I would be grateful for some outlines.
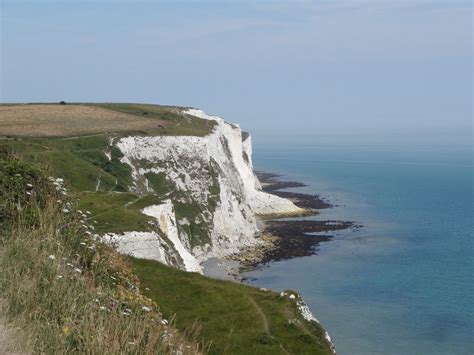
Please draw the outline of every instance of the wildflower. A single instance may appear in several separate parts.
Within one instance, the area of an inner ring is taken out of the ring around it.
[[[169,323],[168,322],[166,319],[162,319],[161,322],[164,326],[165,325]]]
[[[292,294],[288,297],[291,299],[295,299],[297,297],[293,294]]]
[[[146,306],[144,306],[143,305],[142,310],[146,312],[150,312],[151,310],[151,308]]]
[[[75,268],[73,271],[77,274],[81,274],[82,272],[82,270],[78,268]]]
[[[53,255],[49,255],[48,258],[50,260],[54,260],[57,258]]]
[[[87,244],[84,242],[80,242],[80,245],[86,246]]]
[[[56,279],[58,279],[58,280],[63,278],[63,275],[58,275],[57,274]]]
[[[102,310],[106,310],[106,307],[104,306],[100,306],[99,309]]]
[[[99,299],[95,298],[97,299],[94,299],[94,302],[99,303]]]
[[[28,183],[26,185],[27,187],[31,188],[34,186],[32,184]]]
[[[67,336],[70,332],[70,331],[69,327],[65,326],[63,329],[63,334]]]
[[[62,211],[64,213],[69,213],[69,210],[67,208],[63,208]]]
[[[27,195],[31,195],[31,192],[29,191],[26,192]]]

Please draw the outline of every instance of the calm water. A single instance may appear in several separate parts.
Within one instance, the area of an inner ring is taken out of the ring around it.
[[[257,169],[288,174],[286,178],[306,182],[309,186],[299,191],[321,194],[340,206],[323,212],[317,219],[340,219],[356,221],[365,226],[359,231],[341,233],[332,241],[321,244],[317,255],[275,263],[245,275],[256,279],[250,283],[278,290],[290,288],[300,291],[315,314],[331,335],[340,354],[474,354],[473,255],[473,173],[471,147],[431,147],[427,146],[391,147],[289,145],[281,146],[256,146],[255,148],[255,165]]]

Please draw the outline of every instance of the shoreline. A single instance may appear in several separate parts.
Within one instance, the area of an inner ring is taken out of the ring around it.
[[[351,221],[331,220],[319,220],[303,219],[304,217],[315,216],[319,214],[319,210],[337,207],[326,200],[317,195],[285,191],[283,189],[304,187],[308,185],[295,181],[285,181],[281,179],[283,175],[264,172],[255,172],[262,185],[262,191],[289,199],[297,206],[303,209],[303,213],[258,216],[262,229],[261,233],[256,237],[257,243],[238,252],[221,259],[211,258],[203,264],[205,275],[210,277],[241,282],[246,280],[242,273],[253,270],[273,262],[291,259],[306,256],[316,255],[318,245],[323,242],[329,241],[335,237],[334,232],[343,230],[360,228],[361,226]]]

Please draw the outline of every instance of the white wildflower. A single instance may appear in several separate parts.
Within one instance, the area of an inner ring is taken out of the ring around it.
[[[151,308],[146,306],[144,306],[143,305],[142,310],[146,312],[150,312],[151,310]]]
[[[69,210],[67,208],[63,208],[62,211],[64,213],[69,213]]]
[[[297,297],[293,294],[292,294],[288,297],[291,299],[295,299]]]
[[[49,255],[48,258],[50,260],[54,260],[57,258],[53,255]]]
[[[78,268],[75,268],[73,271],[78,274],[81,274],[82,272],[82,270]]]

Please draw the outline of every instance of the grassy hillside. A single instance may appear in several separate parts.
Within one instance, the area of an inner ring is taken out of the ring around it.
[[[95,111],[68,110],[63,108],[83,105],[27,105],[31,113],[23,117],[22,106],[0,105],[0,153],[0,186],[2,197],[0,204],[0,247],[3,251],[0,261],[0,294],[9,301],[9,317],[29,331],[34,348],[47,353],[54,349],[95,353],[114,352],[144,353],[167,352],[185,347],[184,353],[202,350],[211,354],[326,354],[331,352],[324,338],[324,331],[318,324],[304,320],[297,310],[296,301],[270,291],[265,291],[239,284],[210,279],[197,274],[183,272],[155,262],[119,256],[108,247],[89,237],[91,233],[134,231],[149,231],[151,218],[140,212],[143,208],[173,197],[177,219],[195,220],[204,208],[193,201],[189,203],[180,202],[179,194],[161,173],[147,176],[152,192],[144,194],[130,192],[131,174],[129,166],[120,162],[121,152],[110,145],[110,140],[130,134],[188,134],[200,136],[210,133],[213,122],[181,114],[173,107],[136,104],[90,104],[85,107],[107,111],[99,127],[107,126],[107,133],[99,132],[88,114]],[[190,224],[187,231],[192,245],[207,239],[206,223]],[[50,175],[65,180],[68,191],[67,198],[58,192],[46,177]],[[219,191],[219,184],[211,184],[207,210],[215,208]],[[167,328],[160,322],[162,314],[165,319],[175,318],[174,328]],[[2,108],[19,109],[15,116],[1,116]],[[24,127],[23,134],[5,136],[5,131]],[[173,336],[173,341],[162,342],[164,331]],[[91,124],[86,130],[70,131],[86,123]],[[153,312],[143,312],[143,305],[149,305]],[[35,132],[35,121],[44,127]],[[13,158],[7,151],[12,151],[22,159]]]
[[[272,291],[266,291],[232,282],[211,279],[197,274],[185,272],[171,268],[154,261],[139,259],[132,259],[134,270],[148,289],[145,294],[155,301],[163,314],[169,317],[176,315],[176,326],[183,330],[198,325],[203,342],[210,345],[205,349],[210,354],[331,354],[330,348],[324,338],[324,331],[318,323],[305,321],[297,309],[296,301]],[[295,291],[287,293],[296,295]]]
[[[138,354],[175,353],[179,351],[188,354],[200,352],[192,331],[188,329],[186,338],[165,322],[155,303],[141,293],[139,280],[133,273],[130,263],[107,246],[90,237],[90,226],[81,220],[82,214],[75,210],[73,201],[65,199],[57,188],[38,167],[2,153],[0,157],[0,262],[0,298],[5,301],[8,320],[23,331],[25,351],[44,354],[75,353],[100,354],[116,354],[121,353]]]

